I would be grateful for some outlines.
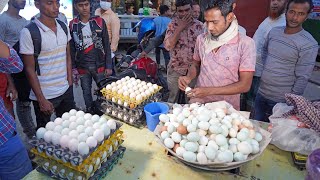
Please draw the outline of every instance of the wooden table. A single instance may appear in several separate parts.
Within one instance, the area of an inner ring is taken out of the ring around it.
[[[300,180],[305,178],[306,171],[299,171],[294,165],[290,153],[283,151],[270,144],[260,157],[240,167],[240,175],[236,175],[229,172],[211,172],[195,169],[187,166],[170,158],[166,153],[165,149],[156,142],[153,133],[146,129],[138,129],[125,124],[121,127],[124,132],[124,141],[123,146],[127,148],[124,156],[113,169],[104,179],[118,179],[122,180],[143,179],[149,180],[156,179],[162,179],[167,180],[172,179],[176,180],[185,179],[193,180],[208,179],[247,179],[256,180],[260,179],[267,180],[279,179]],[[37,180],[38,179],[50,179],[50,178],[34,170],[23,179]]]

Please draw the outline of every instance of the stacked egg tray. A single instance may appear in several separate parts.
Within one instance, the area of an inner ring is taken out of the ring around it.
[[[47,162],[51,163],[58,164],[71,171],[75,171],[80,174],[87,178],[91,176],[95,171],[100,168],[102,162],[105,162],[119,147],[123,142],[122,136],[123,132],[120,129],[122,123],[117,123],[116,129],[112,131],[108,137],[103,141],[98,144],[96,148],[91,148],[88,155],[83,156],[76,152],[72,152],[67,149],[64,149],[59,146],[48,143],[41,139],[39,140],[34,138],[29,142],[33,147],[31,151],[36,157],[41,162]],[[36,163],[40,163],[37,160]]]
[[[76,180],[82,179],[86,179],[78,172],[73,170],[69,171],[66,171],[63,166],[60,165],[58,166],[55,164],[47,164],[43,163],[43,160],[41,163],[41,158],[39,164],[41,164],[37,169],[37,171],[55,179],[78,179]],[[120,146],[117,151],[116,151],[109,157],[108,157],[107,161],[103,162],[98,169],[89,179],[94,180],[102,179],[103,178],[108,175],[108,174],[123,156],[126,149],[125,147]],[[57,167],[58,168],[54,168],[54,166],[57,166]]]
[[[129,96],[125,96],[116,92],[112,92],[111,90],[106,90],[108,89],[104,88],[100,91],[107,101],[114,102],[115,104],[122,105],[131,109],[134,109],[138,107],[138,106],[142,106],[148,102],[156,97],[158,97],[157,94],[159,94],[159,93],[162,88],[161,86],[157,86],[159,87],[152,93],[148,96],[145,97],[140,100],[138,100],[134,98],[130,98]]]
[[[134,109],[127,106],[121,105],[111,100],[104,97],[103,99],[103,103],[101,104],[102,110],[104,113],[123,122],[138,128],[144,127],[146,123],[145,124],[145,119],[144,106],[149,103],[152,102],[156,102],[160,100],[161,100],[161,93],[157,92],[147,99],[140,104],[138,105],[134,105]]]

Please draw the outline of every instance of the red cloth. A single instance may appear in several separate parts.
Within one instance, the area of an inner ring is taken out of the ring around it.
[[[11,98],[6,97],[6,93],[8,82],[8,80],[6,74],[2,73],[0,73],[0,95],[2,98],[4,102],[4,104],[6,108],[9,112],[12,112],[13,108],[13,104],[10,99]]]

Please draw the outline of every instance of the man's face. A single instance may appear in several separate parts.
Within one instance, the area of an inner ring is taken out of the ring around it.
[[[193,17],[196,19],[198,19],[200,15],[200,6],[198,5],[194,5],[192,6],[193,12]]]
[[[40,13],[48,17],[55,18],[57,18],[59,13],[60,1],[61,0],[37,0],[36,2],[35,0],[35,5],[40,11]]]
[[[177,7],[177,14],[180,19],[181,19],[187,15],[188,14],[192,13],[192,9],[190,4],[186,5]]]
[[[77,11],[78,11],[80,15],[85,16],[86,16],[90,15],[90,5],[89,1],[85,1],[77,3],[75,7]]]
[[[286,5],[286,1],[288,0],[271,0],[270,3],[270,17],[272,18],[276,18],[280,16],[284,11]]]
[[[232,21],[232,13],[229,13],[226,18],[222,15],[220,10],[215,8],[208,10],[204,13],[204,17],[208,31],[210,32],[213,38],[217,38],[227,30]]]
[[[10,5],[11,5],[15,8],[21,10],[22,8],[23,10],[26,4],[26,0],[11,0],[9,1]]]
[[[297,28],[301,26],[302,26],[302,24],[307,18],[309,13],[308,12],[310,6],[307,2],[303,3],[295,3],[293,2],[289,4],[286,14],[286,23],[287,27],[293,28]]]
[[[132,14],[133,14],[134,10],[134,7],[132,5],[128,10],[129,13]]]

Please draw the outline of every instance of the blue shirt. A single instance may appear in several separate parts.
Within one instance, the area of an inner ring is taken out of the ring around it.
[[[2,98],[0,98],[0,146],[7,142],[8,140],[13,134],[16,128],[16,125],[14,119],[6,109]],[[8,58],[0,58],[0,72],[5,73],[17,73],[23,70],[23,65],[19,57],[16,52],[16,51],[11,48],[10,51],[10,57]]]
[[[168,25],[171,21],[171,19],[167,17],[163,16],[159,16],[159,17],[154,18],[154,22],[156,26],[156,28],[155,37],[159,36],[166,30]],[[164,47],[162,43],[159,47]]]

